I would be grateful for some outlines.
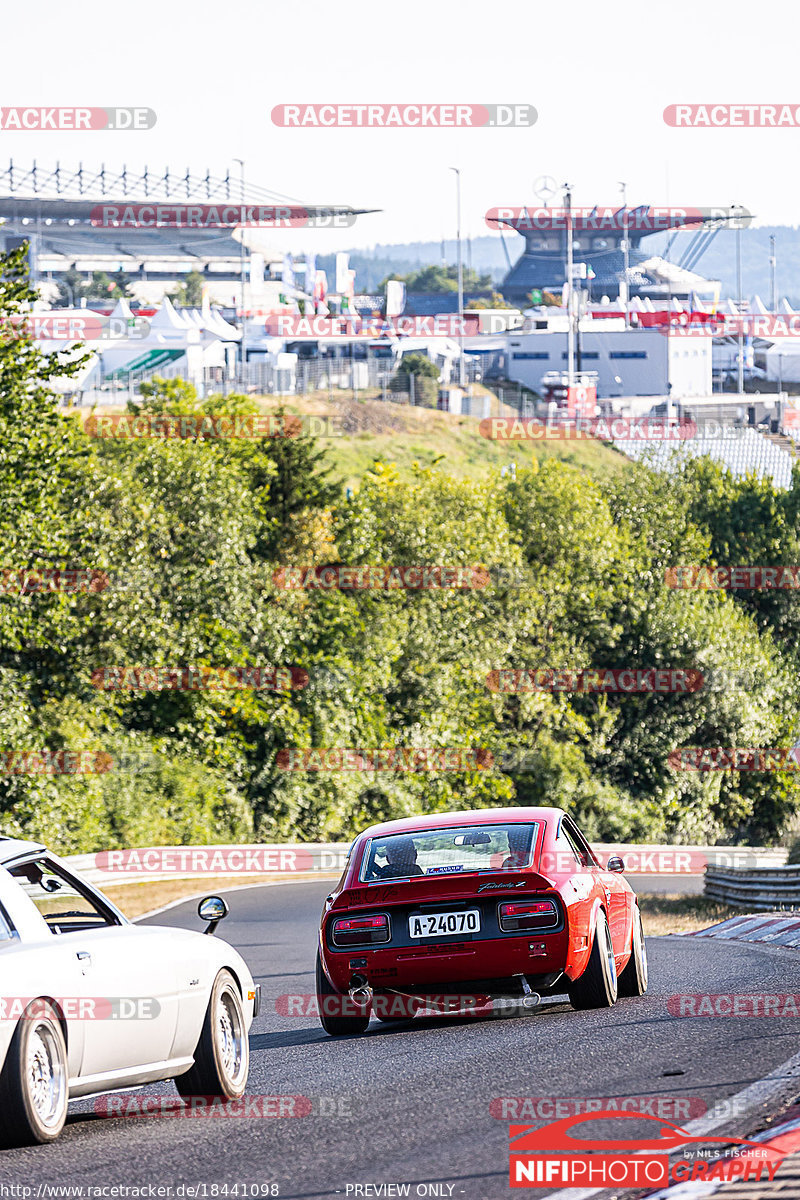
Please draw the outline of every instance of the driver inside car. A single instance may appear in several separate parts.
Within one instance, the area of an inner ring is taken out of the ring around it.
[[[507,832],[509,854],[502,863],[501,869],[505,870],[518,869],[524,866],[527,858],[530,829],[521,825],[516,827],[510,826]]]
[[[15,877],[20,878],[24,878],[30,885],[39,886],[46,892],[53,892],[61,889],[61,884],[56,879],[51,877],[45,878],[44,873],[36,863],[28,863],[12,869],[10,873]]]
[[[424,872],[417,863],[417,851],[412,839],[407,837],[395,837],[387,840],[384,846],[386,865],[373,867],[375,875],[380,878],[401,878],[413,876],[423,876]]]

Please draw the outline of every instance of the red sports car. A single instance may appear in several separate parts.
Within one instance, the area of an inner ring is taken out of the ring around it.
[[[351,1035],[365,1031],[372,1012],[384,1021],[411,1014],[432,996],[514,997],[535,1004],[538,995],[567,992],[574,1009],[609,1007],[620,996],[641,996],[647,989],[646,949],[636,895],[622,875],[623,860],[612,856],[604,869],[571,818],[560,809],[516,807],[419,816],[371,826],[354,840],[340,881],[327,899],[321,920],[317,967],[317,997],[322,1025],[330,1035]]]

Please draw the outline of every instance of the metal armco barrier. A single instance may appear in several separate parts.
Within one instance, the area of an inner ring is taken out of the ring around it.
[[[771,911],[785,909],[800,909],[800,865],[782,866],[747,870],[708,865],[705,876],[704,893],[707,897],[718,900],[733,907],[757,911]]]
[[[313,873],[340,873],[344,866],[349,843],[274,843],[268,844],[156,847],[113,850],[68,857],[65,861],[98,886],[217,876],[244,880],[255,875],[286,875]],[[594,850],[603,866],[611,855],[622,856],[627,874],[635,875],[702,875],[706,868],[723,871],[732,868],[793,870],[779,867],[785,860],[787,851],[753,847],[716,847],[639,844],[594,844]],[[800,894],[800,867],[798,871],[798,898]]]
[[[155,847],[105,851],[68,857],[64,860],[90,881],[102,887],[139,882],[153,882],[166,880],[228,876],[233,881],[259,875],[284,875],[288,877],[309,872],[341,873],[350,843],[319,843],[285,844],[267,844]]]

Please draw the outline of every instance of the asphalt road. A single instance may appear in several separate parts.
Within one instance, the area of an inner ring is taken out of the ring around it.
[[[92,1100],[75,1103],[61,1140],[52,1146],[4,1152],[0,1157],[0,1184],[51,1185],[207,1185],[206,1196],[214,1196],[212,1185],[277,1184],[281,1198],[394,1195],[398,1192],[352,1191],[352,1185],[411,1183],[409,1195],[440,1195],[485,1200],[509,1196],[507,1124],[490,1113],[491,1100],[501,1097],[676,1097],[714,1104],[769,1072],[797,1052],[800,1020],[791,1018],[671,1017],[666,999],[677,992],[800,992],[800,956],[760,945],[674,937],[650,939],[651,987],[646,998],[621,1000],[612,1010],[578,1013],[556,999],[525,1017],[465,1021],[430,1017],[394,1027],[372,1023],[367,1034],[353,1039],[327,1039],[314,1016],[281,1016],[275,1009],[279,995],[312,993],[317,917],[329,884],[317,882],[240,890],[229,895],[231,913],[219,931],[243,952],[264,992],[262,1009],[251,1034],[252,1064],[248,1094],[308,1097],[313,1113],[304,1117],[221,1119],[105,1119],[92,1113]],[[163,913],[158,922],[199,928],[194,902]],[[147,1088],[151,1094],[174,1095],[171,1083]],[[438,1191],[416,1189],[422,1184],[446,1185]]]

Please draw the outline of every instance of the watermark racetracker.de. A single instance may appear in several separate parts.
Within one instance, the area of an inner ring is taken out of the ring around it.
[[[253,441],[311,436],[344,436],[344,430],[338,417],[324,414],[253,413],[223,414],[194,413],[182,414],[124,413],[120,414],[90,414],[82,426],[87,436],[98,439],[143,441],[186,440],[192,439],[218,441],[238,440]]]
[[[438,314],[398,316],[364,316],[354,315],[324,316],[320,315],[272,314],[266,319],[265,328],[268,335],[296,339],[336,339],[351,340],[358,337],[373,340],[383,337],[452,338],[478,335],[481,331],[481,318],[476,314],[460,315],[443,313]]]
[[[800,105],[780,103],[719,103],[693,104],[675,103],[666,106],[663,112],[663,119],[667,125],[677,128],[800,128]]]
[[[740,440],[747,436],[748,430],[743,424],[727,423],[711,419],[670,421],[659,417],[576,417],[570,418],[554,415],[545,419],[516,416],[483,418],[479,424],[479,433],[488,440],[511,441],[565,441],[580,440],[648,442],[663,442],[682,445],[694,439],[715,440]]]
[[[40,106],[34,107],[9,106],[0,108],[0,130],[7,132],[16,130],[27,132],[108,130],[146,130],[154,127],[157,119],[155,111],[148,107],[68,107]]]
[[[158,203],[105,203],[94,206],[89,213],[92,226],[104,228],[164,228],[171,229],[194,228],[205,229],[256,227],[287,229],[312,228],[348,228],[355,224],[359,214],[351,210],[318,207],[311,209],[301,205],[271,204],[239,204],[227,202],[214,204],[174,203],[159,202]]]
[[[110,577],[105,571],[93,568],[34,566],[0,568],[0,595],[25,595],[55,593],[77,594],[82,593],[98,593],[103,591],[110,585]]]
[[[650,1095],[633,1095],[602,1097],[524,1096],[492,1098],[489,1105],[489,1113],[494,1119],[504,1121],[545,1122],[583,1114],[593,1114],[599,1111],[631,1112],[673,1121],[684,1121],[702,1116],[709,1112],[709,1104],[700,1096],[671,1096],[659,1093]],[[734,1097],[717,1103],[712,1107],[716,1117],[744,1115],[746,1109],[743,1101]]]
[[[102,851],[95,854],[93,860],[95,868],[106,873],[147,876],[152,875],[180,877],[222,875],[293,873],[317,870],[326,871],[340,869],[341,855],[337,849],[311,851],[309,847],[280,845],[242,846],[241,845],[199,847],[155,847]]]
[[[43,1016],[49,1016],[53,1005],[66,1021],[131,1020],[151,1020],[160,1016],[161,1008],[159,1001],[154,997],[138,996],[86,996],[55,996],[48,1000],[29,996],[0,996],[0,1021],[38,1020]]]
[[[125,1093],[98,1097],[93,1101],[93,1112],[102,1118],[220,1119],[279,1119],[304,1118],[313,1114],[315,1106],[312,1098],[302,1095],[247,1095],[237,1098],[206,1096],[191,1096],[182,1099],[173,1095],[152,1095],[145,1093]],[[327,1104],[321,1109],[317,1102],[317,1115],[349,1115],[349,1103],[346,1112],[339,1112],[335,1100],[332,1113],[327,1111]]]
[[[0,342],[27,339],[43,341],[78,342],[103,340],[114,341],[146,338],[150,330],[150,321],[144,317],[121,318],[87,311],[74,311],[59,310],[12,315],[0,322]]]
[[[784,564],[772,566],[743,566],[694,564],[665,568],[664,579],[667,586],[674,589],[723,590],[800,590],[800,566]]]
[[[615,231],[631,233],[649,233],[680,228],[698,228],[711,221],[727,228],[745,228],[753,221],[753,214],[742,206],[695,207],[691,206],[643,206],[631,208],[615,204],[573,208],[521,206],[499,206],[490,208],[485,215],[486,226],[496,231],[508,225],[521,232],[571,229],[575,232],[592,232]]]
[[[315,103],[279,104],[272,108],[271,117],[273,125],[282,128],[415,128],[489,128],[530,127],[536,123],[538,115],[536,108],[528,104],[466,104],[458,103],[428,104],[416,102],[403,104],[375,103]]]
[[[685,694],[697,692],[703,685],[703,674],[695,669],[677,669],[628,667],[624,668],[591,668],[581,669],[547,668],[507,668],[490,671],[486,677],[486,687],[493,692],[516,694],[539,692],[587,693],[622,693]]]
[[[197,665],[186,667],[109,667],[96,669],[91,676],[92,686],[102,691],[161,691],[168,690],[189,692],[202,691],[253,690],[274,692],[300,690],[309,684],[308,671],[295,667],[274,668],[253,666],[225,668]]]
[[[487,772],[516,773],[534,772],[541,768],[541,758],[537,752],[529,748],[509,746],[493,750],[486,747],[451,746],[447,747],[385,746],[380,748],[334,747],[285,747],[279,750],[276,757],[276,765],[279,770],[297,772],[345,772],[364,773],[389,772],[411,774]]]
[[[674,749],[668,756],[668,764],[673,770],[707,772],[773,772],[784,771],[797,772],[800,767],[800,745],[789,747],[711,747],[689,746]]]
[[[489,575],[485,568],[475,565],[395,564],[380,566],[364,565],[328,564],[323,566],[290,566],[276,569],[273,574],[273,582],[278,589],[336,591],[389,591],[462,590],[483,589],[489,582]]]
[[[670,996],[667,1001],[667,1011],[671,1016],[681,1018],[695,1017],[780,1018],[800,1018],[800,994],[767,993],[679,994]]]

